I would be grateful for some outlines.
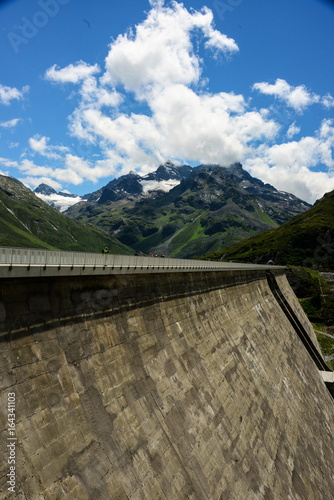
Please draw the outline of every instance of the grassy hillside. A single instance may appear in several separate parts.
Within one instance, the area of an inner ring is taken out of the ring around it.
[[[306,267],[313,267],[324,270],[334,269],[334,190],[316,202],[312,208],[292,219],[278,228],[266,231],[234,245],[225,250],[220,250],[209,255],[210,258],[247,262],[266,263],[271,259],[275,264],[288,265],[294,265]]]
[[[75,221],[60,213],[42,201],[33,193],[17,180],[9,177],[0,176],[0,246],[8,246],[42,248],[66,250],[95,251],[100,252],[103,247],[107,245],[113,253],[132,253],[130,249],[105,232],[90,225]]]
[[[328,366],[334,371],[334,273],[320,272],[316,270],[299,267],[288,267],[287,272],[288,279],[310,321],[313,325],[320,346]]]

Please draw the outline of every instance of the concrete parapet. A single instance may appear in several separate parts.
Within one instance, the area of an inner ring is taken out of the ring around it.
[[[180,272],[229,271],[241,270],[285,269],[285,266],[271,266],[237,263],[173,258],[136,256],[79,252],[53,251],[44,249],[35,249],[0,247],[0,278],[29,278],[62,277],[67,276],[72,277],[103,276],[122,274],[144,274]]]
[[[327,383],[333,383],[334,385],[334,372],[320,371],[323,380]]]

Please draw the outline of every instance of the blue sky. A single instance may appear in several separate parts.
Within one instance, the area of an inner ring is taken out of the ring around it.
[[[98,0],[8,0],[0,3],[0,172],[14,176],[33,189],[43,181],[55,188],[82,195],[96,190],[113,178],[133,170],[143,174],[155,169],[168,158],[177,163],[216,163],[226,166],[238,160],[253,175],[281,190],[290,192],[311,203],[334,187],[333,155],[334,137],[334,8],[332,2],[317,0],[187,0],[182,3],[159,0]]]

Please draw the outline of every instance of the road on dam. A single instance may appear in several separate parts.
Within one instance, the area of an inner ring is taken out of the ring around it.
[[[47,276],[90,275],[107,274],[157,273],[209,271],[231,271],[273,269],[285,269],[284,266],[263,265],[186,259],[121,255],[104,254],[80,252],[71,252],[20,248],[0,247],[0,277],[22,277]]]

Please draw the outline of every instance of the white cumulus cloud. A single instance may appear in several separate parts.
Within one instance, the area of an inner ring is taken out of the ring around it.
[[[36,136],[34,137],[29,139],[29,144],[31,148],[32,149],[37,152],[43,154],[45,151],[47,147],[47,143],[49,140],[49,138]]]
[[[150,2],[153,7],[143,22],[127,34],[118,36],[110,45],[104,75],[99,80],[91,76],[83,81],[80,91],[83,99],[70,117],[70,131],[75,137],[94,143],[102,141],[110,162],[111,150],[115,165],[126,164],[126,169],[134,168],[143,171],[156,167],[157,162],[169,158],[207,163],[214,161],[226,164],[240,160],[248,155],[252,141],[274,138],[278,130],[278,125],[263,113],[250,109],[243,96],[222,92],[216,94],[192,88],[198,86],[201,90],[203,62],[194,49],[193,42],[194,33],[203,43],[205,48],[224,55],[239,51],[236,42],[214,28],[212,11],[207,8],[190,12],[175,1],[170,8],[164,7],[164,2]],[[125,106],[129,92],[134,93],[137,104],[145,103],[147,111],[143,114],[132,112],[131,107],[124,113],[102,110],[103,101],[117,108],[122,101],[121,91]]]
[[[329,93],[325,96],[324,95],[322,99],[322,103],[326,108],[330,108],[334,107],[334,100],[333,95],[332,97]]]
[[[95,77],[90,76],[84,80],[80,89],[80,93],[82,97],[82,106],[85,107],[90,106],[98,108],[98,109],[104,106],[111,107],[116,107],[122,103],[123,99],[122,95],[113,89],[111,90],[99,85]]]
[[[23,120],[22,119],[16,118],[4,122],[0,122],[0,127],[5,128],[13,128],[19,123]]]
[[[334,128],[331,120],[324,120],[314,137],[303,137],[298,141],[293,141],[274,145],[270,147],[260,146],[252,158],[247,159],[245,166],[252,175],[265,181],[286,192],[292,192],[302,199],[312,203],[326,192],[334,189],[334,162],[332,153],[334,145]],[[323,165],[327,167],[327,171],[319,171],[318,165]]]
[[[191,38],[194,31],[200,30],[206,39],[206,46],[224,53],[236,52],[238,48],[234,40],[214,29],[213,24],[213,14],[209,9],[205,8],[200,12],[195,11],[191,13],[181,4],[174,2],[171,7],[163,7],[163,2],[153,2],[153,7],[145,21],[136,26],[135,33],[132,31],[127,34],[119,35],[115,41],[111,43],[109,53],[106,59],[106,71],[102,80],[113,85],[121,84],[127,89],[139,93],[144,89],[159,85],[163,87],[173,84],[196,84],[199,80],[201,73],[200,61],[193,49]]]
[[[267,95],[271,95],[285,102],[287,106],[291,107],[299,113],[312,104],[319,102],[320,98],[319,96],[307,90],[306,85],[301,85],[294,87],[289,84],[283,79],[278,78],[274,85],[266,82],[254,83],[253,89]]]
[[[49,145],[50,138],[36,134],[35,136],[29,139],[29,145],[33,153],[37,153],[48,158],[57,159],[62,157],[59,153],[63,153],[69,150],[64,146],[55,146]]]
[[[14,161],[10,159],[6,158],[0,157],[0,164],[6,167],[10,168],[12,167],[17,168],[18,164],[18,162],[14,160]]]
[[[0,84],[0,103],[7,105],[9,105],[12,100],[21,100],[24,98],[24,94],[26,94],[29,90],[29,86],[24,86],[21,91],[14,87],[10,87]]]
[[[301,130],[301,128],[294,123],[296,122],[293,122],[289,127],[289,128],[286,134],[287,138],[290,139],[295,135],[299,133]]]
[[[63,68],[60,68],[56,65],[54,65],[47,70],[44,77],[48,80],[59,83],[71,83],[75,84],[96,73],[101,72],[98,63],[92,66],[82,61],[80,61],[74,64],[71,64]]]

